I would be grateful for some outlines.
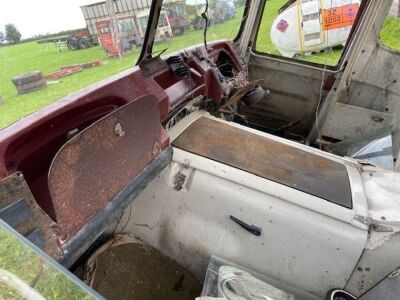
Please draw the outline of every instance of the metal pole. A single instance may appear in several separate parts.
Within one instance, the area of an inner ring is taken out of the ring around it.
[[[120,59],[122,58],[120,46],[120,42],[118,26],[118,22],[114,9],[114,5],[113,0],[106,0],[106,3],[109,14],[110,19],[112,27],[112,37],[114,46],[118,49],[118,55]]]

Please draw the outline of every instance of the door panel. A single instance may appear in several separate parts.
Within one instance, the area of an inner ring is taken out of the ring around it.
[[[280,60],[270,57],[261,55],[251,52],[248,65],[251,80],[260,79],[264,79],[262,86],[266,89],[270,89],[270,95],[265,97],[258,103],[250,107],[245,107],[242,112],[247,116],[251,125],[272,132],[280,133],[299,134],[305,137],[313,122],[317,106],[320,99],[325,97],[327,92],[321,88],[321,82],[323,75],[323,70],[296,63]]]

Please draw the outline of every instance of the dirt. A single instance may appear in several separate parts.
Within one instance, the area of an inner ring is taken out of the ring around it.
[[[155,249],[139,243],[129,243],[110,248],[100,254],[96,259],[96,269],[92,283],[92,287],[107,299],[172,299],[176,300],[183,299],[193,299],[201,294],[201,284],[184,268]]]

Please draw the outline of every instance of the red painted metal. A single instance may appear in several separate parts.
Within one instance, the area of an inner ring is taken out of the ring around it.
[[[104,64],[102,61],[97,61],[93,62],[85,63],[80,64],[67,66],[63,66],[57,71],[46,75],[46,79],[50,79],[54,80],[62,78],[82,71],[84,69],[100,66]]]
[[[93,61],[95,62],[91,62],[79,64],[64,66],[63,66],[60,68],[61,70],[66,69],[68,69],[76,67],[80,67],[84,69],[89,68],[90,68],[103,65],[105,63],[102,61]]]
[[[139,67],[135,67],[86,88],[76,93],[72,94],[0,131],[0,180],[17,171],[22,172],[37,202],[54,221],[56,216],[49,192],[47,175],[52,161],[58,151],[69,139],[68,132],[77,129],[81,131],[101,118],[122,106],[142,96],[151,94],[157,98],[159,107],[159,122],[161,123],[166,120],[173,109],[187,99],[200,95],[205,95],[211,97],[216,101],[220,101],[222,96],[222,88],[206,61],[198,53],[205,50],[200,47],[182,53],[189,66],[194,69],[201,76],[192,76],[193,80],[189,81],[178,80],[169,70],[167,65],[152,75],[146,76]],[[209,59],[215,61],[222,52],[226,53],[232,60],[239,71],[244,69],[230,42],[210,43]],[[162,132],[161,143],[163,149],[169,145],[168,133]]]
[[[82,67],[76,66],[77,67],[65,68],[60,70],[56,72],[54,72],[48,75],[46,75],[46,79],[51,79],[53,80],[65,77],[82,71]]]

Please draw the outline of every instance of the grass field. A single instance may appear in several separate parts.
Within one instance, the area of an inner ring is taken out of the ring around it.
[[[107,58],[100,46],[84,50],[57,52],[56,48],[53,43],[45,44],[39,44],[35,42],[31,42],[0,48],[0,95],[4,98],[4,102],[0,107],[0,129],[46,106],[71,93],[133,66],[136,62],[139,52],[136,50],[121,60],[113,58]],[[56,71],[62,66],[87,62],[106,59],[107,64],[100,67],[92,68],[62,79],[60,83],[48,85],[46,89],[23,95],[18,95],[11,80],[14,76],[31,71],[39,70],[46,74]],[[203,41],[203,31],[188,30],[184,35],[174,37],[170,42],[156,43],[155,51],[168,47],[168,52],[172,52]],[[235,37],[240,24],[243,8],[239,8],[236,18],[211,27],[208,36],[210,41],[220,39]]]
[[[37,44],[35,41],[12,46],[0,47],[0,96],[4,98],[4,103],[0,105],[0,129],[48,105],[69,94],[112,75],[127,69],[134,65],[139,54],[138,50],[134,51],[121,59],[107,58],[101,47],[97,47],[73,52],[69,51],[58,52],[53,44]],[[24,95],[18,95],[11,81],[14,76],[31,71],[39,70],[46,74],[56,71],[62,66],[88,62],[98,60],[109,62],[101,67],[92,68],[62,79],[60,83],[50,84],[46,89]],[[288,0],[269,0],[266,6],[255,49],[261,52],[279,55],[270,39],[270,27],[277,14],[278,9]],[[208,31],[208,40],[233,39],[237,34],[243,14],[243,6],[237,10],[236,18],[210,27]],[[203,43],[203,31],[189,30],[182,35],[174,37],[168,42],[155,44],[154,51],[167,48],[169,53],[196,44]],[[400,50],[400,19],[389,17],[381,34],[382,41],[390,47]],[[309,56],[298,56],[297,59],[330,65],[335,65],[340,57],[342,49],[339,48],[327,53],[323,52]]]
[[[397,50],[400,50],[400,18],[390,17],[388,17],[385,22],[384,26],[382,29],[380,33],[380,38],[382,43],[390,48]]]
[[[71,93],[128,68],[133,65],[138,54],[136,51],[125,57],[121,60],[115,59],[108,59],[100,47],[96,47],[75,52],[69,51],[58,53],[54,44],[38,44],[35,42],[31,42],[0,48],[0,95],[4,98],[4,102],[0,107],[0,127],[3,127]],[[46,89],[23,95],[17,95],[16,90],[10,79],[20,74],[32,71],[39,70],[46,74],[56,71],[62,66],[94,61],[97,60],[108,60],[107,64],[100,67],[92,68],[62,79],[60,83],[48,85]]]

